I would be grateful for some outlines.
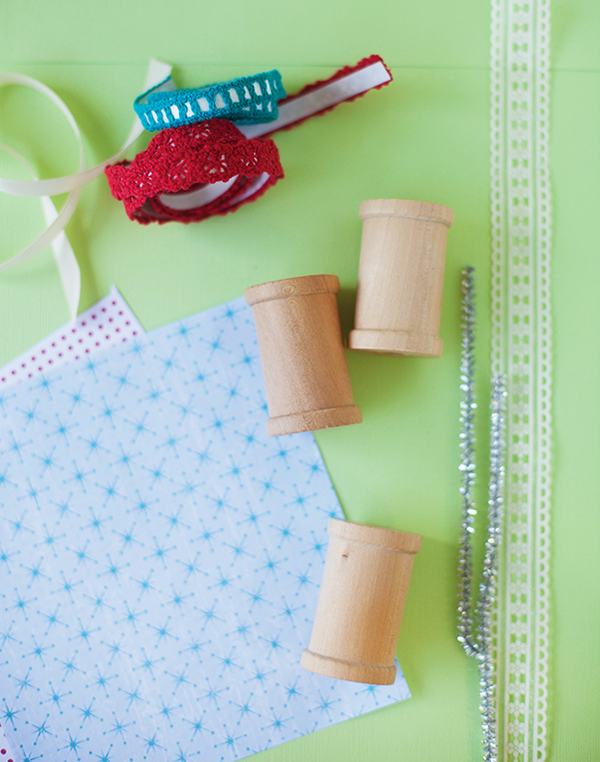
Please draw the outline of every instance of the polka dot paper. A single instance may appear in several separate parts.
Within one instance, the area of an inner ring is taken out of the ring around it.
[[[109,295],[77,317],[75,323],[68,323],[0,370],[0,390],[20,381],[36,376],[43,372],[64,366],[69,362],[91,354],[100,349],[131,341],[145,333],[141,325],[114,285]]]
[[[0,759],[3,762],[15,762],[14,757],[11,752],[9,748],[8,740],[0,722]]]
[[[312,433],[266,437],[267,410],[252,312],[240,299],[0,390],[0,719],[15,761],[185,762],[189,760],[231,761],[408,697],[408,689],[400,669],[393,686],[370,686],[327,678],[302,670],[298,661],[309,642],[327,546],[328,518],[343,515]]]

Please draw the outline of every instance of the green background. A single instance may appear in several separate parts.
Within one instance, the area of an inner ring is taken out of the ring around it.
[[[32,75],[54,89],[70,106],[84,134],[88,167],[116,153],[134,117],[130,102],[139,93],[151,56],[173,63],[177,86],[192,86],[277,67],[289,92],[374,52],[382,56],[394,74],[393,85],[276,137],[287,178],[262,198],[231,216],[193,225],[140,226],[129,221],[101,178],[85,188],[77,211],[67,230],[83,271],[82,310],[95,302],[115,283],[148,331],[240,295],[246,286],[279,278],[326,272],[338,274],[343,288],[339,301],[344,331],[351,328],[361,233],[357,205],[366,198],[412,198],[452,206],[456,221],[449,233],[442,323],[443,357],[435,360],[348,354],[355,397],[363,412],[363,424],[316,434],[347,518],[423,534],[423,550],[417,555],[398,653],[414,698],[267,751],[260,758],[274,762],[358,760],[457,761],[480,759],[477,671],[455,640],[456,574],[459,521],[458,430],[461,268],[473,263],[478,279],[478,353],[480,478],[479,505],[485,507],[486,406],[489,369],[489,6],[480,0],[367,1],[307,0],[302,3],[187,0],[168,3],[106,0],[0,3],[0,69]],[[595,0],[553,3],[551,173],[554,198],[553,308],[554,332],[554,415],[549,736],[549,760],[599,760],[600,537],[600,257],[600,4]],[[18,269],[0,274],[0,366],[69,319],[52,255],[49,250]],[[44,178],[76,171],[75,145],[61,117],[41,97],[22,88],[0,88],[0,140],[26,153]],[[38,200],[0,197],[0,258],[8,259],[44,229]],[[1,173],[26,177],[2,154]]]

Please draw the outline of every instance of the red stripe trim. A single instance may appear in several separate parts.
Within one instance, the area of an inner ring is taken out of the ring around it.
[[[279,106],[292,101],[311,92],[321,88],[332,82],[343,78],[353,73],[376,63],[381,63],[391,78],[388,81],[375,86],[342,101],[338,103],[315,112],[299,120],[275,129],[268,133],[264,133],[261,138],[267,137],[279,131],[288,130],[298,125],[311,118],[331,111],[343,103],[351,102],[365,95],[372,89],[380,89],[390,83],[393,79],[391,72],[383,60],[379,55],[375,54],[361,59],[355,66],[345,66],[334,73],[331,77],[306,85],[298,92],[281,100]]]

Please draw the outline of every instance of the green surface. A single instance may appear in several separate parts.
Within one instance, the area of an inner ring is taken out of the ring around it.
[[[445,352],[440,360],[382,357],[348,353],[353,387],[365,419],[362,425],[318,433],[317,438],[347,517],[423,534],[423,549],[417,557],[398,652],[414,698],[263,753],[268,761],[404,760],[408,762],[458,762],[480,758],[476,668],[457,645],[455,627],[458,508],[458,396],[460,271],[467,262],[476,266],[479,286],[478,365],[481,408],[486,409],[489,356],[489,10],[486,2],[343,2],[288,4],[259,0],[253,3],[158,2],[0,3],[0,69],[28,74],[44,81],[68,102],[84,133],[89,166],[117,151],[132,122],[131,102],[140,89],[150,56],[173,62],[178,85],[189,86],[277,66],[289,91],[371,53],[381,53],[396,77],[392,85],[276,138],[287,177],[259,201],[230,216],[194,225],[139,226],[129,221],[101,178],[87,187],[68,231],[83,271],[82,309],[90,305],[116,284],[148,330],[240,295],[246,286],[277,278],[323,272],[338,273],[342,284],[340,307],[345,332],[351,327],[361,231],[357,205],[365,198],[392,197],[432,201],[454,207],[457,221],[449,233],[442,325]],[[600,319],[597,307],[600,284],[599,231],[600,177],[600,10],[593,0],[555,2],[555,43],[553,59],[552,174],[555,204],[553,311],[555,330],[555,416],[550,730],[550,760],[600,760],[598,660],[600,623],[599,500]],[[68,314],[50,251],[18,269],[0,275],[0,366],[66,321]],[[75,146],[62,120],[39,96],[17,88],[0,89],[0,139],[26,152],[46,177],[76,171]],[[1,258],[9,258],[44,228],[37,200],[0,197]],[[485,425],[479,427],[481,453],[486,443]],[[1,157],[0,168],[8,173],[11,163]],[[36,116],[24,127],[24,116]]]
[[[597,211],[600,201],[600,72],[580,73],[559,72],[554,77],[555,108],[552,138],[553,180],[555,199],[554,287],[555,356],[554,417],[555,422],[552,598],[553,623],[551,680],[552,744],[554,759],[595,761],[600,759],[600,688],[599,684],[600,572],[598,541],[600,534],[600,339],[600,312],[598,308],[600,285],[600,218]]]

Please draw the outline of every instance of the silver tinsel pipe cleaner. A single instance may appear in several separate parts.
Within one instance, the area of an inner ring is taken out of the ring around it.
[[[492,377],[490,436],[490,473],[488,497],[488,521],[482,577],[479,587],[479,599],[473,615],[473,600],[472,539],[476,509],[473,494],[476,475],[475,456],[475,436],[474,432],[476,404],[475,379],[475,328],[474,273],[472,266],[463,270],[462,333],[460,385],[462,396],[460,407],[460,438],[461,458],[460,467],[463,477],[460,491],[462,499],[462,517],[459,548],[459,578],[458,639],[467,654],[478,660],[480,701],[485,762],[498,762],[497,728],[495,707],[496,693],[496,679],[491,647],[492,607],[496,596],[498,565],[498,553],[502,532],[505,461],[505,383],[502,376]]]

